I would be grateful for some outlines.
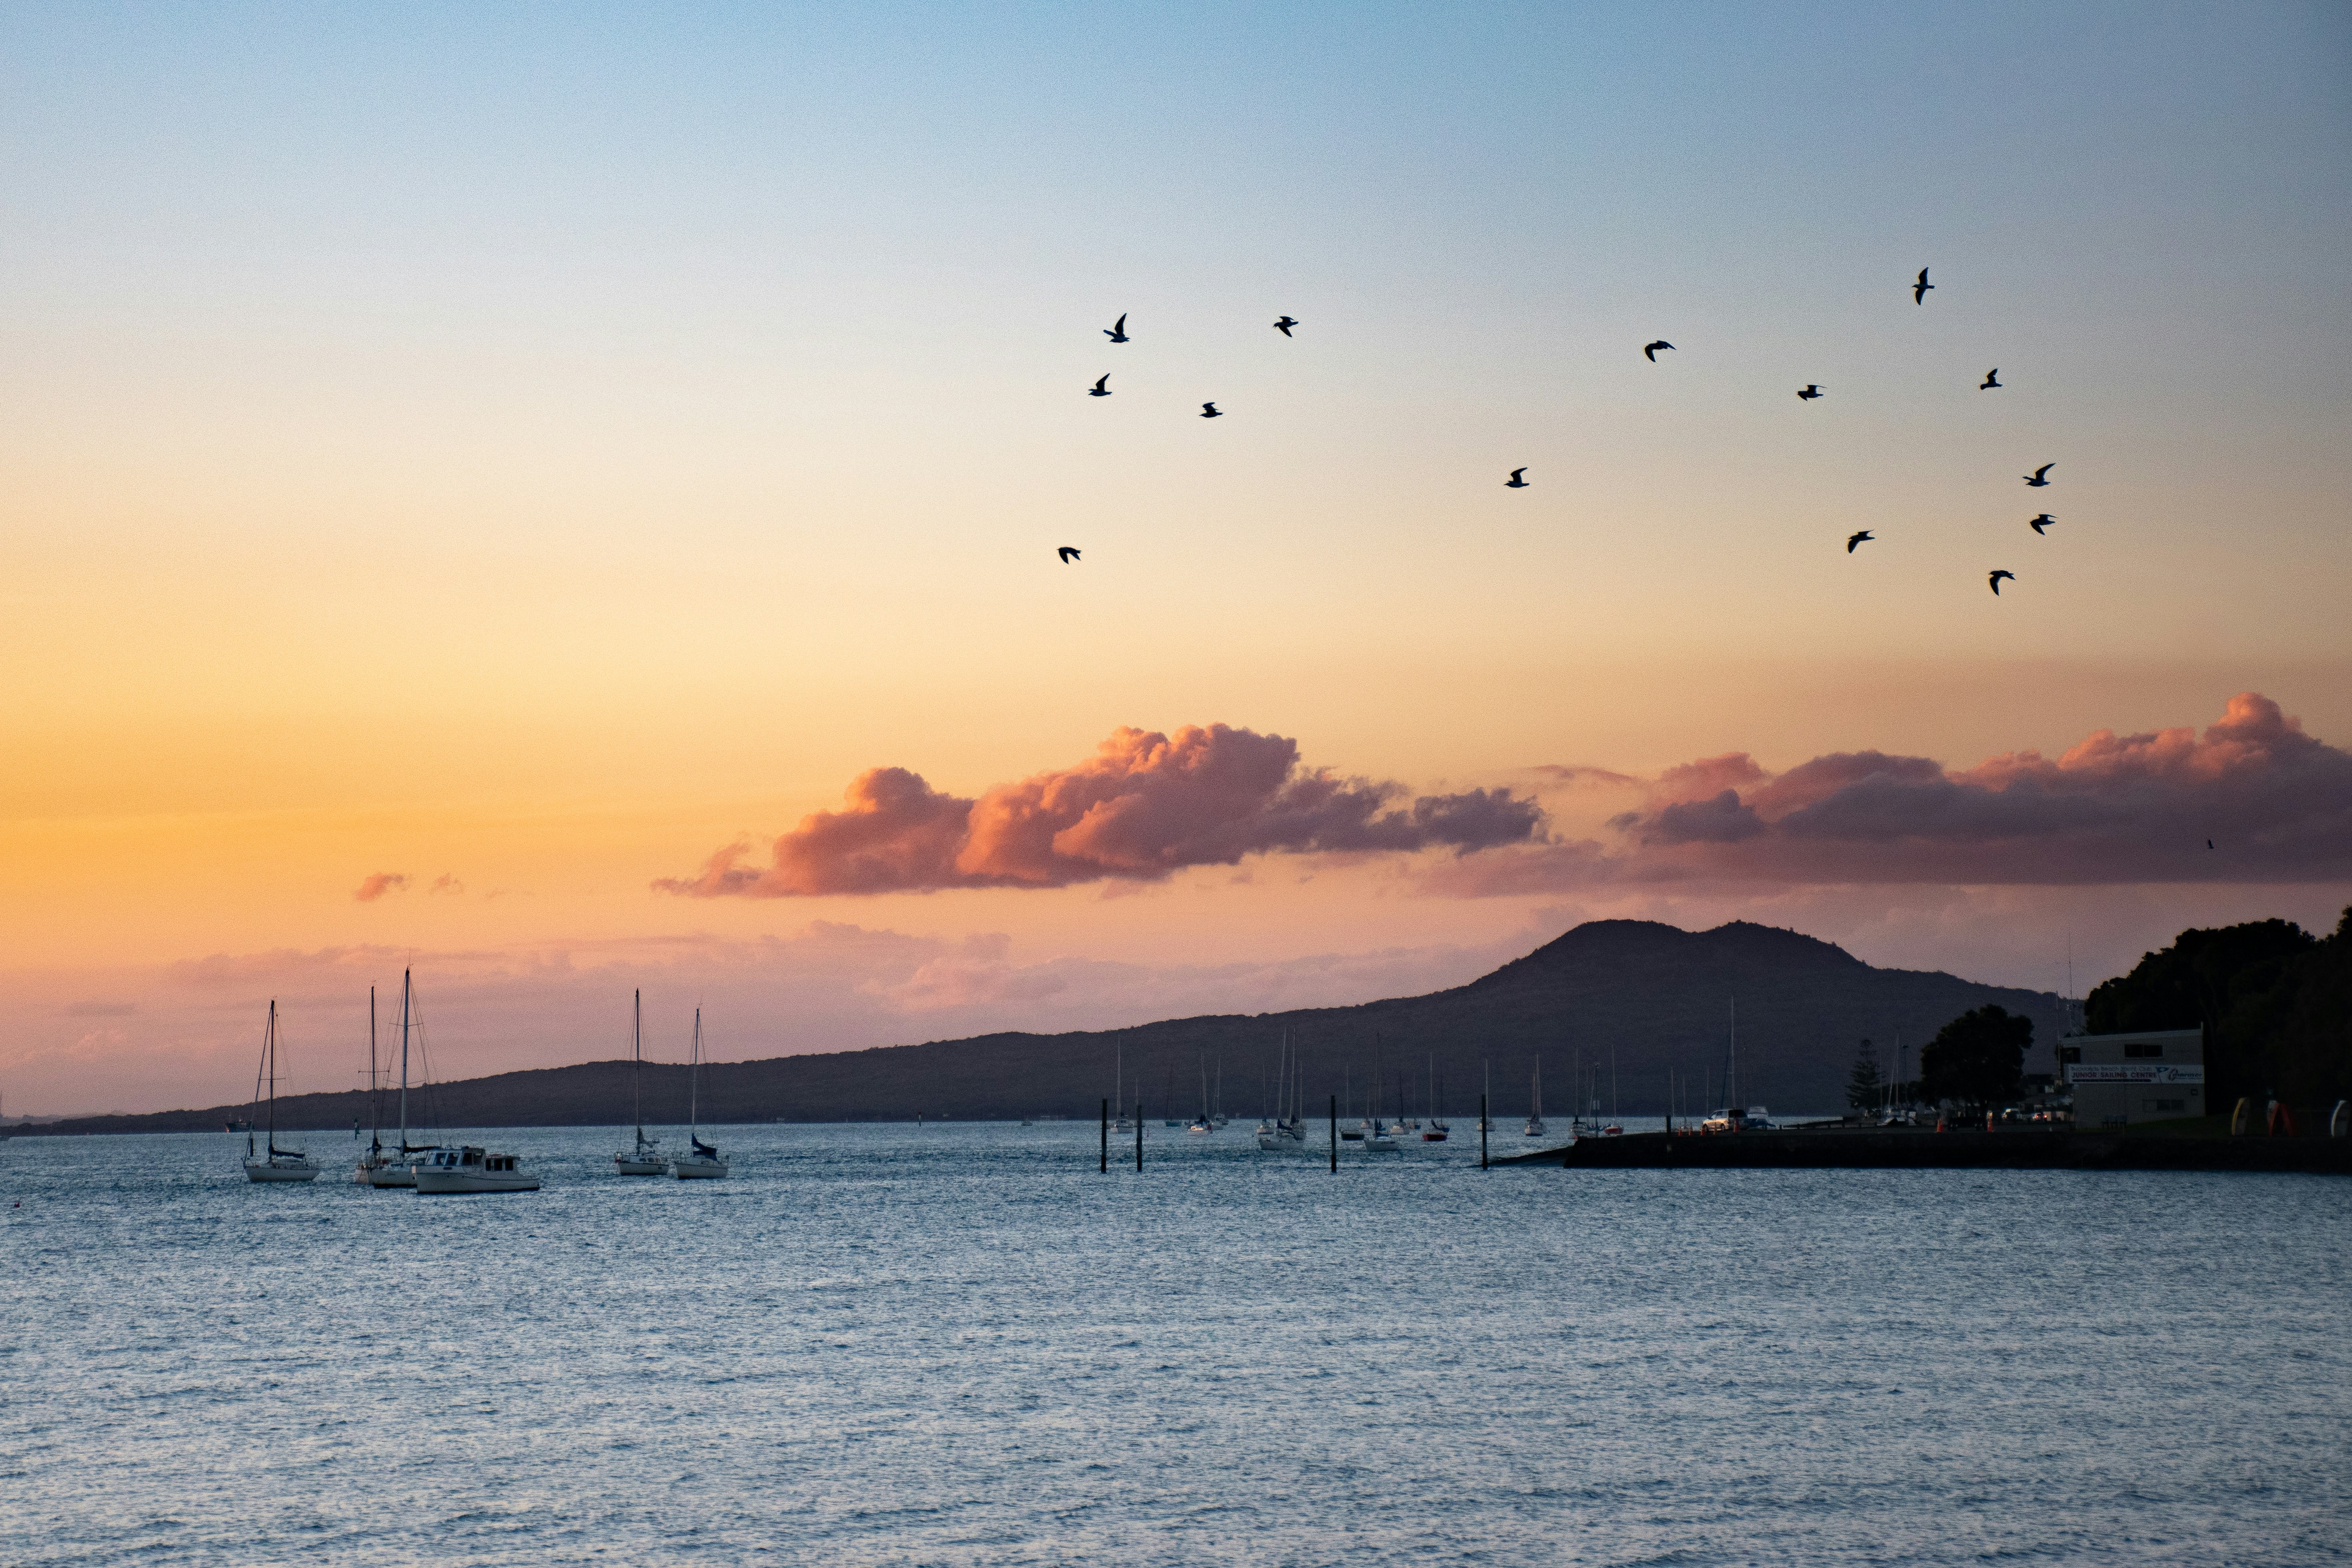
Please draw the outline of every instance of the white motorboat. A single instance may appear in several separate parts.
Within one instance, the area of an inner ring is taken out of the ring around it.
[[[414,1180],[419,1194],[492,1194],[540,1190],[541,1181],[520,1166],[518,1154],[492,1152],[478,1146],[464,1146],[455,1149],[444,1148],[432,1151],[427,1160],[415,1166]]]
[[[698,1005],[695,1015],[692,1053],[690,1061],[689,1153],[670,1163],[673,1174],[680,1180],[718,1179],[727,1177],[730,1168],[719,1149],[701,1141],[698,1136],[698,1074],[702,1055],[700,1010]]]
[[[669,1161],[659,1152],[658,1141],[647,1139],[642,1124],[641,1096],[642,1051],[642,1005],[640,990],[633,993],[633,1118],[636,1123],[634,1150],[615,1152],[613,1156],[617,1173],[625,1176],[657,1176],[667,1173]]]
[[[275,1145],[275,1095],[276,1011],[274,999],[268,1005],[261,1064],[257,1072],[256,1110],[260,1108],[262,1079],[266,1074],[268,1085],[266,1153],[257,1149],[249,1128],[247,1133],[247,1153],[241,1164],[250,1183],[306,1183],[315,1180],[320,1167],[309,1160],[301,1150],[283,1150]]]

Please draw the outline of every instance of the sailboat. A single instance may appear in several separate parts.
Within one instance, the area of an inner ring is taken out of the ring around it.
[[[1611,1110],[1610,1121],[1601,1130],[1604,1136],[1621,1136],[1624,1133],[1621,1116],[1616,1066],[1616,1046],[1612,1040],[1610,1056],[1611,1098]],[[1597,1118],[1598,1095],[1596,1084],[1595,1102]]]
[[[1525,1126],[1525,1136],[1536,1137],[1544,1135],[1546,1130],[1541,1112],[1540,1077],[1540,1060],[1538,1057],[1533,1070],[1532,1110]]]
[[[633,1080],[632,1085],[633,1120],[636,1122],[634,1150],[614,1154],[617,1174],[627,1176],[660,1175],[667,1173],[669,1162],[659,1152],[658,1141],[647,1139],[643,1129],[641,1102],[642,1047],[642,990],[633,992]]]
[[[1292,1089],[1290,1114],[1285,1134],[1291,1142],[1303,1145],[1306,1139],[1306,1120],[1304,1111],[1303,1060],[1299,1053],[1293,1051],[1292,1056]]]
[[[250,1183],[310,1182],[319,1174],[319,1168],[299,1150],[281,1150],[275,1144],[275,1100],[276,1009],[274,998],[268,1004],[261,1063],[257,1068],[255,1109],[260,1110],[262,1079],[266,1074],[268,1086],[267,1154],[257,1152],[251,1132],[247,1132],[247,1153],[242,1164]]]
[[[404,969],[401,1027],[401,1083],[398,1100],[399,1142],[395,1154],[368,1171],[368,1185],[376,1188],[413,1188],[417,1185],[412,1155],[430,1155],[443,1151],[441,1144],[412,1145],[407,1142],[409,1132],[408,1112],[409,1045],[412,1025],[417,1023],[414,1004],[412,973]]]
[[[1423,1133],[1423,1141],[1428,1142],[1447,1142],[1450,1131],[1439,1110],[1439,1089],[1434,1076],[1433,1053],[1430,1056],[1430,1080],[1429,1101],[1431,1114],[1428,1128]]]
[[[1193,1134],[1207,1134],[1215,1131],[1216,1124],[1213,1118],[1210,1099],[1205,1057],[1201,1067],[1202,1103],[1202,1112],[1187,1127],[1187,1132]],[[1176,1123],[1171,1121],[1169,1124],[1172,1126]]]
[[[375,1173],[390,1165],[393,1158],[385,1153],[380,1136],[380,1079],[377,1058],[377,1025],[375,987],[370,986],[369,1068],[370,1089],[369,1098],[371,1133],[369,1148],[357,1162],[351,1179],[356,1184],[373,1186]]]
[[[705,1143],[698,1138],[698,1076],[702,1057],[702,1038],[700,1009],[698,1005],[695,1016],[690,1076],[690,1152],[672,1163],[672,1170],[678,1179],[715,1179],[729,1175],[730,1165],[716,1147]]]
[[[1401,1145],[1394,1134],[1395,1129],[1382,1121],[1379,1110],[1379,1086],[1380,1071],[1375,1068],[1371,1099],[1372,1114],[1367,1124],[1364,1146],[1367,1152],[1397,1152]]]
[[[1276,1079],[1282,1087],[1274,1089],[1269,1097],[1262,1079],[1262,1106],[1268,1108],[1255,1131],[1258,1147],[1262,1152],[1277,1149],[1279,1139],[1276,1119],[1281,1114],[1284,1091],[1287,1087],[1288,1068],[1286,1034],[1277,1058]]]
[[[1135,1127],[1129,1119],[1125,1107],[1123,1079],[1123,1034],[1115,1041],[1115,1080],[1112,1102],[1114,1116],[1112,1131],[1120,1135],[1135,1131]]]

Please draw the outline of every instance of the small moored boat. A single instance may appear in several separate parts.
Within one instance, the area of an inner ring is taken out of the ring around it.
[[[489,1152],[475,1145],[433,1150],[427,1161],[415,1166],[415,1189],[422,1194],[488,1194],[540,1190],[540,1178],[520,1167],[519,1155]]]
[[[642,1068],[642,1014],[641,991],[633,992],[633,1117],[636,1123],[634,1151],[614,1152],[614,1159],[617,1173],[626,1176],[660,1175],[668,1170],[668,1161],[659,1151],[658,1141],[646,1138],[642,1122],[640,1083]]]
[[[725,1178],[730,1168],[718,1148],[706,1143],[698,1138],[698,1073],[702,1052],[700,1008],[696,1008],[690,1072],[689,1153],[672,1162],[671,1168],[675,1176],[681,1180]]]
[[[302,1150],[282,1150],[275,1144],[275,1089],[276,1011],[274,999],[268,1004],[261,1067],[257,1072],[256,1100],[260,1101],[261,1079],[266,1073],[268,1084],[268,1111],[265,1154],[257,1149],[248,1122],[247,1155],[241,1164],[251,1183],[307,1183],[315,1180],[320,1167],[308,1160]]]

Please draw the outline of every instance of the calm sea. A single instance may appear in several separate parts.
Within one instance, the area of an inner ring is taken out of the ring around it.
[[[0,1562],[10,1563],[2326,1563],[2352,1554],[2352,1182],[2326,1178],[2053,1173],[1477,1172],[1475,1137],[1327,1171],[1314,1153],[1262,1155],[1240,1121],[1211,1139],[1152,1129],[1146,1169],[1097,1173],[1091,1124],[724,1128],[735,1176],[713,1184],[613,1176],[610,1131],[491,1133],[548,1178],[536,1195],[433,1199],[347,1184],[348,1137],[302,1140],[338,1166],[313,1186],[249,1186],[229,1135],[11,1141],[0,1153]]]

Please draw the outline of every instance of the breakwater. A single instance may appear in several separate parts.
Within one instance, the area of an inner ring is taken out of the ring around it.
[[[2352,1174],[2352,1140],[2315,1137],[2179,1137],[2098,1132],[2033,1131],[2014,1131],[1821,1129],[1706,1136],[1656,1133],[1581,1139],[1570,1146],[1494,1159],[1496,1166],[1559,1166],[1569,1168],[1688,1168],[1696,1169],[1851,1168],[2067,1169],[2135,1171],[2257,1172]]]

